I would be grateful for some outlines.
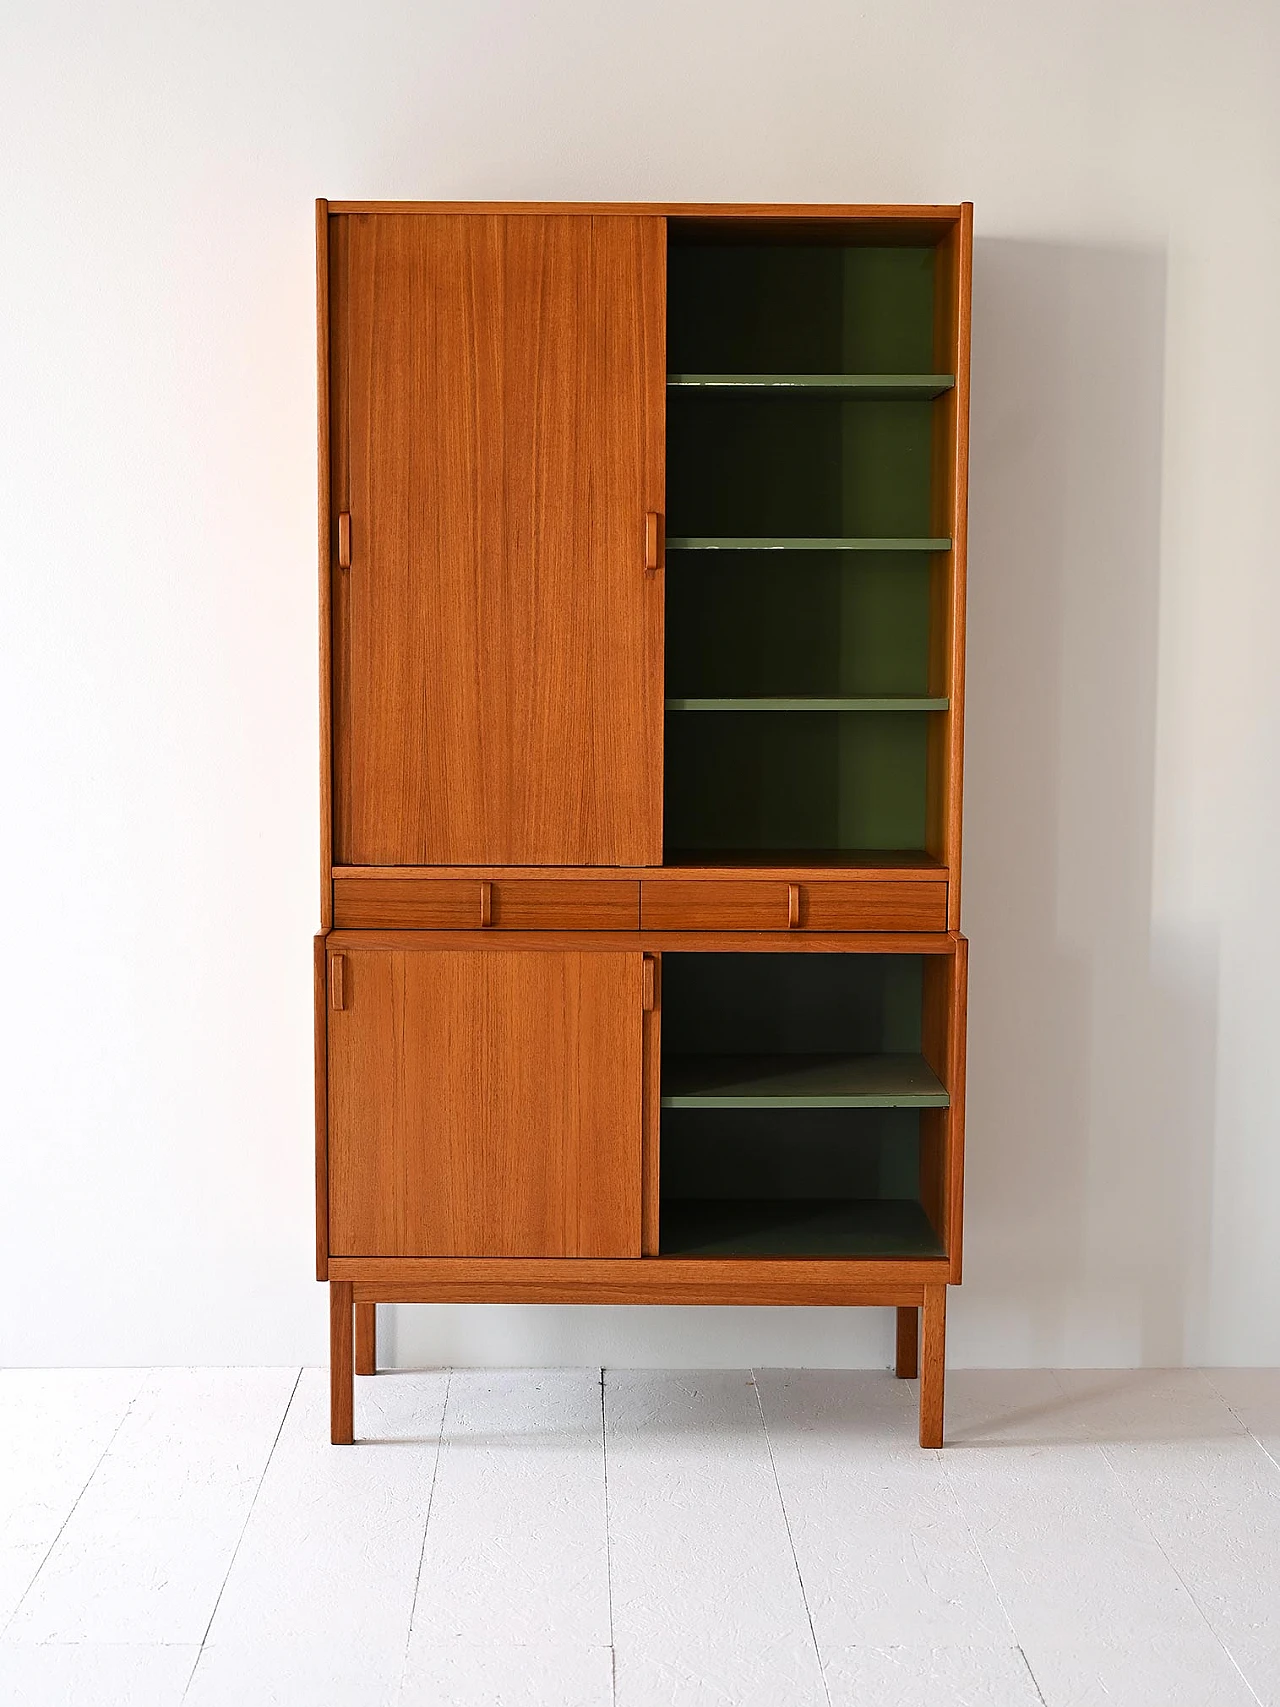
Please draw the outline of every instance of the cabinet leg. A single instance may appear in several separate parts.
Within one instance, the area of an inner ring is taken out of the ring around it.
[[[355,1305],[355,1372],[359,1375],[374,1375],[377,1369],[376,1334],[376,1304],[360,1302]]]
[[[918,1373],[919,1333],[919,1311],[915,1306],[897,1307],[896,1314],[896,1357],[895,1374],[902,1379],[915,1379]]]
[[[353,1334],[353,1290],[351,1282],[331,1281],[329,1285],[330,1309],[331,1438],[333,1445],[353,1443],[354,1379]]]
[[[920,1444],[922,1448],[939,1448],[943,1445],[944,1420],[946,1284],[926,1284],[924,1288],[919,1404]]]

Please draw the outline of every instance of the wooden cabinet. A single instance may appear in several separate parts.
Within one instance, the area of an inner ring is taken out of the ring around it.
[[[946,1287],[961,1280],[966,943],[959,933],[965,617],[970,208],[319,204],[322,933],[316,946],[318,1275],[331,1289],[333,1439],[353,1439],[353,1372],[376,1368],[376,1301],[874,1305],[897,1309],[897,1374],[921,1376],[920,1442],[941,1444]]]
[[[343,948],[329,951],[329,1246],[333,1255],[409,1257],[634,1257],[639,1255],[642,1092],[643,958],[639,952],[577,953],[551,949],[506,952],[446,948]]]

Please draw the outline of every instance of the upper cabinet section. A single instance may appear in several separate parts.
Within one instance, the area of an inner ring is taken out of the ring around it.
[[[662,861],[663,579],[651,566],[664,498],[666,220],[644,215],[381,211],[329,214],[321,233],[327,244],[331,566],[333,862],[345,865],[648,865]]]

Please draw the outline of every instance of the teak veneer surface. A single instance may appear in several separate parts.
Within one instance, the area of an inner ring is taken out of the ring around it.
[[[644,568],[645,515],[663,508],[665,226],[660,218],[511,217],[490,211],[395,217],[357,215],[345,220],[329,305],[346,419],[339,425],[349,486],[351,568],[334,568],[342,685],[335,739],[335,853],[339,863],[651,864],[660,861],[662,769],[662,580]]]
[[[899,1305],[922,1304],[925,1285],[946,1280],[947,1264],[941,1259],[642,1258],[633,1261],[569,1260],[433,1260],[334,1258],[333,1275],[354,1285],[356,1297],[386,1302],[544,1302],[549,1303]]]
[[[783,929],[913,931],[943,930],[946,923],[946,883],[827,881],[727,881],[684,879],[642,883],[641,924],[645,929],[766,930]]]
[[[376,928],[467,929],[634,929],[640,924],[640,885],[634,880],[595,881],[573,879],[428,877],[384,881],[356,878],[335,883],[334,921],[337,928]]]
[[[552,931],[491,933],[479,930],[426,932],[387,929],[334,931],[327,939],[330,950],[422,950],[465,949],[480,953],[534,953],[573,950],[588,953],[640,950],[647,954],[694,952],[914,955],[954,957],[965,940],[952,934],[930,933],[727,931],[708,932],[686,931]]]
[[[331,958],[343,961],[341,1009],[328,1009],[330,1238],[331,1255],[438,1256],[640,1256],[641,1208],[643,966],[641,953],[493,953],[435,947],[356,949],[330,936]]]

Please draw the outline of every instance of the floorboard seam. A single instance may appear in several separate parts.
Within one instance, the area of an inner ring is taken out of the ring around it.
[[[4,1641],[13,1623],[40,1576],[62,1535],[131,1413],[138,1398],[154,1370],[149,1368],[143,1374],[135,1391],[63,1520],[41,1557],[39,1563],[0,1633],[0,1642]]]
[[[606,1393],[605,1382],[606,1370],[601,1366],[600,1373],[601,1439],[606,1555],[606,1574],[610,1662],[610,1703],[616,1703],[616,1656],[613,1606],[611,1544],[608,1479]]]
[[[1016,1648],[1031,1680],[1041,1707],[1048,1707],[1048,1704],[1028,1658],[1020,1643]]]
[[[403,1692],[412,1640],[412,1634],[425,1559],[425,1555],[435,1488],[445,1441],[445,1431],[453,1372],[450,1368],[446,1373],[446,1389],[437,1439],[436,1451],[424,1517],[423,1534],[410,1609],[400,1676],[395,1698],[399,1700]]]
[[[953,1507],[967,1537],[971,1547],[984,1572],[996,1603],[1006,1620],[1010,1635],[1021,1653],[1020,1635],[993,1574],[975,1530],[969,1520],[965,1502],[959,1493],[949,1471],[946,1458],[946,1445],[936,1456],[939,1460],[942,1478]],[[1038,1693],[1039,1684],[1032,1675]],[[1031,1669],[1024,1653],[1024,1662]]]
[[[1133,1499],[1104,1442],[1090,1438],[1088,1442],[1101,1456],[1122,1497],[1144,1532],[1150,1537],[1176,1579],[1183,1588],[1199,1616],[1254,1700],[1262,1707],[1268,1707],[1258,1695],[1227,1643],[1205,1611],[1196,1595],[1175,1564],[1158,1536]],[[1059,1380],[1056,1371],[1050,1371],[1065,1400],[1070,1404],[1071,1396]]]
[[[281,1435],[297,1392],[303,1370],[301,1365],[298,1369],[264,1465],[230,1558],[198,1647],[181,1699],[185,1701],[191,1687],[215,1617],[237,1557]]]
[[[818,1641],[792,1533],[790,1518],[782,1491],[756,1371],[754,1367],[749,1371],[752,1388],[755,1392],[768,1457],[795,1571],[809,1628],[827,1707],[831,1707],[831,1700],[823,1657]]]
[[[1206,1373],[1204,1378],[1215,1395],[1255,1443],[1265,1458],[1280,1472],[1280,1463],[1265,1442],[1257,1436],[1227,1398],[1217,1386],[1210,1375]]]

